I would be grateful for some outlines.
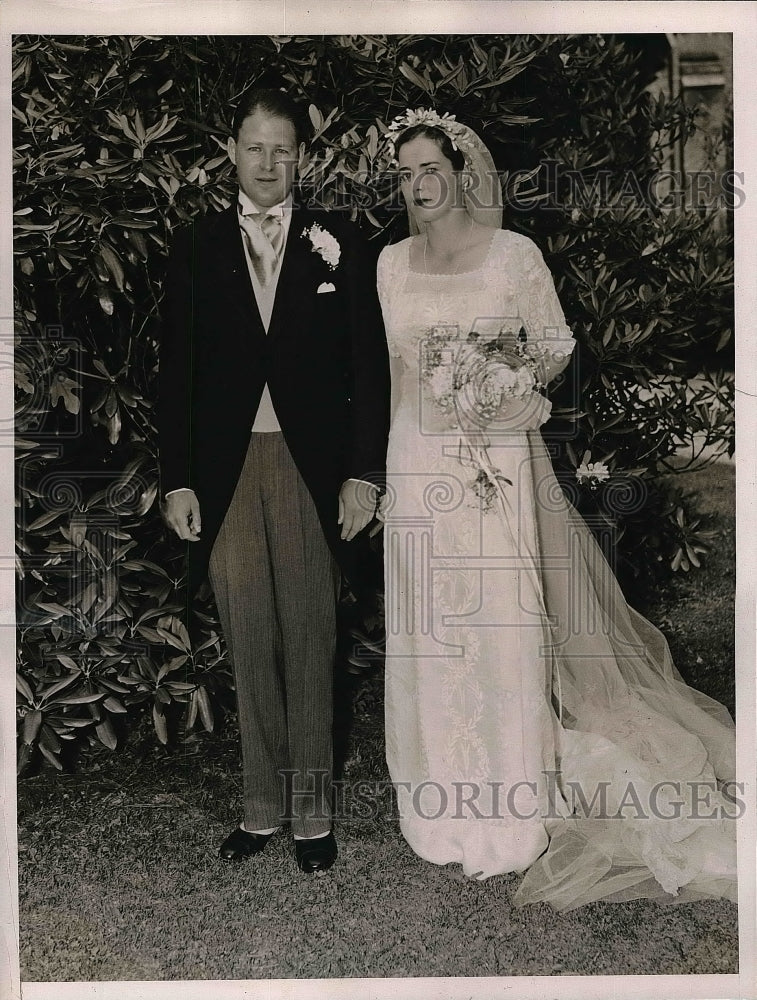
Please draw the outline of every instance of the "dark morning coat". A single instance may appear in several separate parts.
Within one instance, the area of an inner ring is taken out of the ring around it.
[[[266,382],[289,450],[313,498],[329,545],[349,580],[355,572],[356,544],[339,541],[338,491],[347,477],[382,481],[385,469],[389,406],[388,354],[377,295],[373,257],[366,253],[360,232],[339,213],[318,213],[294,206],[268,334],[263,328],[249,275],[235,205],[205,218],[178,233],[169,255],[161,317],[159,428],[161,493],[190,486],[198,496],[202,521],[201,541],[188,544],[188,588],[192,595],[206,576],[210,553],[239,478],[263,388]],[[342,253],[333,271],[303,233],[315,222],[338,240]],[[333,284],[335,291],[317,293],[321,284]]]

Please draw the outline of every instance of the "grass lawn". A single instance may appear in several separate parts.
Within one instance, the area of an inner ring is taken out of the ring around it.
[[[122,752],[90,751],[76,773],[60,775],[47,769],[19,785],[21,969],[24,981],[222,979],[433,976],[720,974],[737,972],[737,907],[724,901],[666,907],[643,901],[624,904],[594,904],[561,916],[543,904],[515,910],[510,901],[520,876],[500,876],[481,883],[465,879],[459,866],[436,867],[417,858],[403,840],[389,804],[376,817],[361,819],[359,801],[344,800],[355,817],[336,826],[341,857],[330,872],[307,878],[297,871],[289,834],[277,834],[260,857],[230,868],[215,859],[217,845],[240,818],[241,780],[236,735],[230,722],[221,734],[200,736],[173,750],[158,746],[148,732],[136,732]],[[668,635],[676,662],[687,680],[733,707],[733,467],[720,464],[687,476],[722,535],[703,572],[677,578],[653,596],[644,610]],[[359,684],[344,776],[349,781],[385,782],[380,675]]]

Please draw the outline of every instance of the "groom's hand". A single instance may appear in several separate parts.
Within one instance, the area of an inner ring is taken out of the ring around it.
[[[342,526],[341,535],[342,540],[350,541],[371,522],[375,513],[378,494],[377,488],[373,484],[360,480],[349,479],[343,484],[339,496],[339,512],[338,523]]]
[[[199,541],[201,526],[200,508],[196,495],[192,489],[182,489],[168,494],[165,500],[164,515],[165,520],[169,527],[173,529],[181,540],[192,541]]]

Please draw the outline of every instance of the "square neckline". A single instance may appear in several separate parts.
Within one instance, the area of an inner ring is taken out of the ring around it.
[[[432,272],[415,270],[410,267],[410,249],[414,236],[407,237],[407,273],[413,275],[423,277],[442,277],[449,278],[475,274],[484,269],[488,262],[493,251],[494,245],[497,239],[497,234],[506,231],[501,228],[493,229],[486,253],[480,264],[475,268],[466,271],[446,272]]]

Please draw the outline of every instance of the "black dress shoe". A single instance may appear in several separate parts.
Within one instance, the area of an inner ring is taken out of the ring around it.
[[[298,866],[303,873],[311,873],[328,870],[337,858],[337,845],[333,833],[329,832],[326,836],[306,839],[295,839],[295,854]]]
[[[250,833],[238,826],[224,841],[219,848],[219,858],[225,861],[239,861],[252,856],[262,851],[273,834],[266,834]]]

